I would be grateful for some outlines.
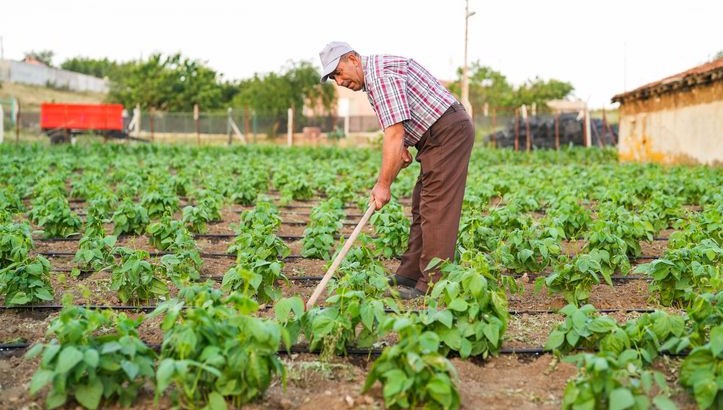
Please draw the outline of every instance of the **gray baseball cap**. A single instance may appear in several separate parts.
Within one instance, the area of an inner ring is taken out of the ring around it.
[[[322,70],[321,83],[325,82],[328,78],[337,68],[341,56],[353,50],[349,44],[345,42],[329,42],[319,54],[322,66]]]

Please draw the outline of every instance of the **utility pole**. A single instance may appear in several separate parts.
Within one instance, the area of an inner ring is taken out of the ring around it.
[[[465,0],[465,24],[464,47],[464,59],[462,79],[461,101],[471,118],[473,116],[472,107],[469,98],[468,66],[468,19],[476,13],[474,12],[469,13],[469,0]]]

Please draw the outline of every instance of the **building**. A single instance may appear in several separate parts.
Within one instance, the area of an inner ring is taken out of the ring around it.
[[[5,82],[34,85],[44,87],[48,86],[83,92],[88,91],[102,93],[108,92],[109,86],[107,80],[83,74],[55,68],[49,67],[31,57],[23,61],[4,60],[0,58],[0,82]]]
[[[611,101],[620,103],[619,116],[619,158],[624,161],[656,162],[665,164],[698,163],[714,165],[723,165],[723,57],[713,61],[613,97]]]

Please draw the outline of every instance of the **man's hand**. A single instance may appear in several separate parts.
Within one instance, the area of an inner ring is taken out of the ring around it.
[[[405,168],[409,166],[412,162],[412,157],[408,150],[409,149],[405,147],[402,151],[402,162],[403,160],[402,168]]]
[[[391,191],[389,186],[385,186],[377,182],[373,188],[370,195],[371,196],[371,200],[375,205],[375,209],[379,210],[390,201],[391,197]]]

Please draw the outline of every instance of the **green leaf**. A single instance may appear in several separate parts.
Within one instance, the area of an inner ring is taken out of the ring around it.
[[[98,366],[99,360],[99,355],[97,351],[97,350],[91,348],[91,349],[86,350],[84,354],[84,361],[88,366],[92,368],[96,368]]]
[[[483,326],[483,332],[492,345],[497,346],[499,339],[499,326],[493,323],[488,323]]]
[[[33,395],[36,393],[46,385],[52,380],[55,373],[52,370],[38,369],[32,377],[30,385],[30,394]]]
[[[168,358],[163,360],[162,360],[158,367],[156,374],[156,389],[157,393],[161,393],[170,385],[173,376],[175,372],[175,360]]]
[[[139,366],[137,364],[127,360],[123,360],[121,363],[121,366],[124,371],[130,380],[134,380],[138,374],[139,370]]]
[[[227,410],[227,404],[223,396],[217,392],[214,391],[209,394],[207,406],[203,409],[214,410]]]
[[[667,397],[660,395],[656,396],[653,400],[653,404],[660,410],[678,410],[678,407]]]
[[[550,351],[558,349],[563,343],[565,339],[565,335],[562,331],[554,330],[550,334],[545,344],[544,349]]]
[[[75,397],[78,402],[85,407],[92,410],[97,408],[100,402],[103,391],[103,384],[99,378],[96,378],[87,384],[82,384],[77,386],[75,392]]]
[[[712,406],[716,396],[718,388],[717,383],[712,379],[700,382],[695,384],[693,388],[696,401],[700,408],[706,409]]]
[[[629,389],[625,388],[617,388],[610,393],[609,400],[609,410],[621,410],[629,408],[635,405],[635,400],[633,395]]]
[[[717,326],[711,330],[710,337],[710,343],[711,351],[715,357],[721,358],[721,352],[723,352],[723,326]]]
[[[66,346],[61,352],[58,358],[57,364],[55,369],[57,373],[65,373],[69,371],[84,358],[84,354],[77,349],[73,346]]]
[[[455,298],[447,307],[451,310],[462,312],[468,309],[468,303],[464,300],[460,298]]]

